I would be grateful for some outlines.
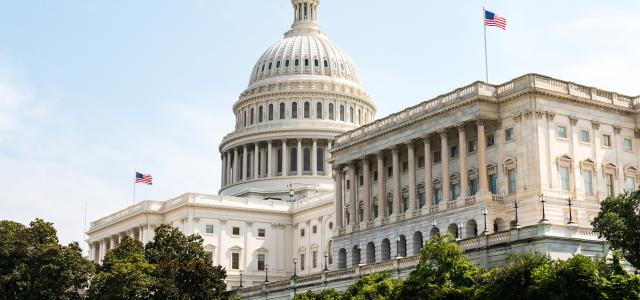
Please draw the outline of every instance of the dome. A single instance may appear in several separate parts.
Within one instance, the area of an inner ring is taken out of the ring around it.
[[[355,67],[351,59],[346,52],[328,39],[320,30],[316,22],[316,11],[319,1],[299,0],[292,0],[295,20],[291,30],[284,34],[284,38],[266,50],[256,63],[251,74],[249,87],[278,80],[285,80],[293,74],[299,79],[300,75],[323,76],[354,85],[359,87],[359,78]]]

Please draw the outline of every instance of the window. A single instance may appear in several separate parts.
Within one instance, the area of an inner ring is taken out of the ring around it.
[[[318,255],[318,251],[313,251],[312,254],[312,266],[313,268],[317,268]]]
[[[508,193],[510,194],[514,194],[516,191],[516,169],[514,168],[515,169],[510,169],[507,171],[508,179]]]
[[[214,226],[212,225],[206,225],[205,228],[205,233],[208,234],[213,234],[214,232]]]
[[[424,156],[420,156],[418,159],[418,168],[421,168],[425,166],[425,160]]]
[[[408,167],[409,165],[407,161],[404,161],[402,165],[402,172],[408,172]]]
[[[303,253],[301,254],[300,255],[300,270],[302,270],[302,272],[305,268],[305,254]]]
[[[565,126],[558,126],[557,129],[557,137],[561,139],[567,139],[567,127]]]
[[[443,196],[443,192],[441,187],[436,187],[438,188],[434,188],[434,192],[433,194],[434,200],[433,198],[434,204],[439,204],[442,200]]]
[[[282,148],[279,148],[277,151],[277,168],[276,172],[281,173],[283,168],[283,155]]]
[[[317,225],[313,225],[315,226],[312,226],[312,233],[315,234],[317,233]]]
[[[450,157],[453,158],[457,158],[459,155],[459,150],[458,146],[452,146],[450,152]]]
[[[504,134],[505,132],[505,141],[512,141],[513,139],[513,127],[512,127],[505,129]]]
[[[310,118],[310,106],[309,102],[304,102],[303,107],[303,117],[306,118]]]
[[[342,105],[340,105],[339,115],[340,121],[345,121],[345,117],[344,115],[345,111],[344,110],[344,106]]]
[[[590,141],[590,134],[588,130],[581,130],[580,133],[580,141],[585,143],[589,143]]]
[[[290,161],[289,170],[292,172],[297,172],[297,148],[293,147],[292,147],[290,151]]]
[[[311,149],[307,147],[306,147],[304,148],[303,149],[303,171],[308,172],[312,171],[311,170],[311,156],[310,158],[311,153]]]
[[[569,168],[566,166],[561,166],[560,169],[560,175],[561,187],[563,191],[568,191],[570,190],[569,173]]]
[[[394,176],[393,175],[393,169],[392,167],[388,167],[387,172],[388,172],[387,176],[390,177]]]
[[[636,187],[635,182],[635,178],[632,176],[627,176],[625,181],[626,189],[627,191],[631,192],[635,191]]]
[[[274,112],[273,104],[269,104],[268,109],[268,120],[271,121],[273,120],[273,116]]]
[[[489,189],[492,194],[496,194],[498,193],[497,188],[497,178],[496,174],[489,174],[488,178],[489,184]]]
[[[257,257],[258,267],[258,271],[264,271],[265,269],[265,261],[266,255],[264,254],[258,254]]]
[[[234,253],[232,253],[232,269],[237,270],[239,269],[239,262],[240,254],[236,252]]]
[[[297,106],[297,102],[293,102],[291,105],[291,117],[295,119],[296,118],[297,118],[298,109]]]
[[[301,229],[300,230],[300,236],[303,237],[305,236],[305,229],[303,228]]]
[[[322,103],[318,102],[317,101],[316,108],[316,118],[318,119],[322,119],[323,117],[323,112]]]
[[[266,235],[266,230],[261,228],[262,229],[258,229],[258,237],[265,237]]]
[[[478,191],[478,180],[477,178],[473,178],[469,180],[470,195],[475,195]]]
[[[441,152],[439,151],[434,151],[433,154],[433,164],[440,163],[442,158],[441,157]]]
[[[477,151],[477,143],[475,139],[473,139],[468,141],[468,146],[467,148],[468,152],[473,152]]]
[[[488,135],[487,136],[487,142],[486,140],[487,147],[490,147],[495,146],[495,136],[494,134],[490,134]]]
[[[258,121],[259,123],[263,122],[263,108],[261,105],[258,110]]]
[[[334,112],[334,107],[333,103],[330,103],[328,107],[329,109],[329,118],[330,120],[334,120],[335,119]]]
[[[593,196],[592,179],[592,171],[590,170],[583,170],[582,173],[584,188],[585,195],[591,196],[592,194]]]
[[[632,145],[632,140],[629,138],[624,138],[623,146],[625,151],[632,151],[633,146]]]
[[[607,196],[610,197],[614,196],[614,188],[613,183],[614,181],[613,174],[605,174],[605,184],[606,188]]]
[[[603,146],[610,147],[612,145],[611,136],[612,135],[607,134],[603,134],[603,137],[602,142]]]
[[[205,251],[205,260],[210,263],[213,263],[213,252],[209,251]]]
[[[240,228],[238,227],[233,227],[232,230],[232,234],[236,236],[240,235]]]
[[[280,103],[279,114],[279,118],[281,119],[285,119],[285,105],[284,103]]]
[[[460,188],[460,184],[458,183],[454,183],[451,185],[452,195],[452,199],[455,200],[459,198],[461,192]]]
[[[377,181],[378,179],[378,173],[379,172],[375,171],[373,173],[373,181]]]
[[[317,153],[316,158],[317,160],[316,165],[317,171],[322,172],[324,172],[324,148],[317,148]]]

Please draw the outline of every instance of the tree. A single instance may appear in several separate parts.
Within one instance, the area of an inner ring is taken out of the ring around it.
[[[151,275],[155,267],[147,261],[144,255],[144,247],[142,243],[125,236],[119,244],[119,245],[105,255],[102,265],[98,267],[97,272],[91,281],[91,286],[88,292],[89,299],[149,299],[151,287],[155,285],[155,278]]]
[[[595,232],[598,232],[600,238],[604,237],[612,248],[620,250],[627,261],[637,269],[640,269],[640,190],[634,192],[621,194],[615,197],[610,197],[601,202],[601,209],[597,216],[592,223]]]
[[[224,298],[226,287],[224,281],[227,272],[220,266],[213,266],[207,259],[202,246],[203,240],[199,235],[186,236],[177,229],[167,225],[160,225],[155,230],[154,239],[146,244],[145,251],[145,256],[150,263],[156,265],[152,273],[156,280],[152,288],[153,298],[160,299],[215,299]]]
[[[535,252],[529,252],[521,254],[509,254],[509,263],[503,267],[499,268],[495,268],[486,273],[484,281],[478,293],[478,298],[483,299],[535,299],[532,293],[535,288],[533,274],[539,272],[539,269],[549,265],[553,262],[548,255]]]
[[[421,252],[421,256],[420,261],[415,270],[411,272],[399,291],[398,299],[470,299],[473,295],[478,281],[483,272],[477,265],[467,259],[458,245],[447,241],[452,236],[438,234],[432,239],[426,242]]]
[[[75,299],[80,298],[80,292],[86,287],[88,279],[94,270],[95,266],[92,262],[82,257],[82,252],[77,241],[66,246],[60,245],[54,228],[51,223],[36,218],[27,227],[19,223],[10,221],[0,221],[0,295],[5,298],[12,299]]]

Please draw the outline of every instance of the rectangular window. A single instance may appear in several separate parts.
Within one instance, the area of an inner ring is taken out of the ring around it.
[[[570,190],[569,173],[569,168],[566,166],[561,166],[560,169],[560,174],[561,186],[563,191],[568,191]]]
[[[492,194],[496,194],[498,193],[497,188],[497,178],[496,174],[489,174],[488,179],[489,183],[489,187],[490,191]]]
[[[387,172],[388,172],[387,176],[390,177],[394,176],[393,175],[393,167],[388,167]]]
[[[378,179],[378,173],[379,172],[375,171],[373,173],[373,181],[377,181]]]
[[[209,251],[206,251],[205,254],[205,260],[208,262],[213,263],[213,252]]]
[[[434,191],[434,195],[433,193],[434,198],[433,200],[435,204],[439,204],[442,200],[443,196],[443,193],[442,188],[435,188]]]
[[[627,151],[631,151],[633,150],[632,139],[628,138],[624,138],[624,150]]]
[[[627,191],[631,192],[635,191],[636,187],[635,182],[635,178],[631,176],[627,176],[625,182]]]
[[[402,168],[402,172],[408,172],[408,167],[409,165],[407,161],[405,161],[404,163],[403,161]]]
[[[205,233],[208,234],[213,234],[214,232],[214,225],[206,225],[205,228]]]
[[[237,236],[240,235],[240,228],[238,227],[233,227],[232,230],[232,234]]]
[[[312,266],[313,268],[317,268],[318,258],[318,251],[313,251],[312,254]]]
[[[473,139],[468,141],[468,148],[467,148],[469,153],[477,151],[477,143],[475,139]]]
[[[508,172],[508,193],[510,194],[514,194],[516,191],[516,169],[509,169]]]
[[[489,147],[495,146],[495,136],[494,134],[490,134],[486,137],[487,139],[486,143],[488,148]]]
[[[603,134],[603,137],[602,142],[603,146],[610,147],[612,145],[611,136],[612,135],[607,134]]]
[[[258,266],[258,271],[264,271],[265,269],[265,261],[266,255],[264,254],[258,254],[257,258]]]
[[[425,166],[425,160],[424,156],[422,156],[418,158],[418,168],[421,168]]]
[[[460,194],[460,185],[459,183],[455,183],[451,185],[452,195],[452,199],[455,200],[459,198]]]
[[[305,268],[305,254],[303,253],[304,254],[300,254],[300,270],[304,270]]]
[[[317,233],[317,226],[315,225],[313,226],[312,227],[312,233],[315,234]]]
[[[477,178],[473,178],[469,180],[470,191],[470,195],[475,195],[477,193],[478,189],[478,180]]]
[[[258,229],[258,237],[265,237],[266,235],[266,230],[264,229]]]
[[[303,237],[305,236],[305,229],[300,229],[300,236]]]
[[[588,130],[581,130],[580,133],[580,141],[585,143],[589,143],[590,141],[590,134]]]
[[[237,270],[239,269],[239,257],[240,259],[239,253],[235,252],[237,253],[232,253],[232,269]]]
[[[459,150],[458,146],[452,146],[450,149],[450,156],[451,158],[455,158],[459,156]]]
[[[505,129],[504,133],[505,135],[505,141],[512,141],[513,139],[513,127],[512,127]]]
[[[567,127],[565,126],[558,126],[557,129],[557,137],[563,139],[567,139]]]
[[[593,196],[592,179],[592,174],[591,170],[583,170],[582,172],[583,180],[585,195],[591,196],[592,194]]]
[[[439,151],[434,151],[433,154],[433,164],[440,163],[442,158],[441,156],[441,152]]]
[[[605,174],[605,184],[606,188],[607,196],[610,197],[614,196],[614,188],[613,184],[614,180],[614,175],[612,174]]]

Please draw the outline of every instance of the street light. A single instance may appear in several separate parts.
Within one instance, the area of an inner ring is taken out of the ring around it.
[[[539,194],[539,200],[542,204],[542,218],[539,222],[539,223],[548,222],[548,221],[546,218],[545,210],[545,206],[544,203],[546,202],[546,198],[544,194],[540,193],[542,194]]]
[[[488,234],[487,225],[487,215],[489,212],[488,208],[485,205],[483,208],[482,206],[481,212],[484,217],[484,228],[483,235],[484,235]]]
[[[265,283],[268,283],[269,282],[268,277],[268,273],[269,265],[267,264],[265,264]]]
[[[291,277],[296,278],[297,276],[297,272],[296,274],[297,268],[297,258],[293,258],[293,263],[294,265],[293,276]]]
[[[324,267],[323,271],[328,271],[328,253],[326,249],[324,252]]]
[[[515,200],[514,198],[513,206],[515,210],[515,222],[514,227],[519,227],[518,214],[519,203],[516,198]]]
[[[572,217],[572,207],[573,205],[571,196],[570,198],[569,196],[568,201],[569,212],[570,218],[568,224],[575,224],[575,222],[573,222]]]
[[[243,271],[241,270],[239,270],[240,279],[240,283],[239,288],[243,288]]]

